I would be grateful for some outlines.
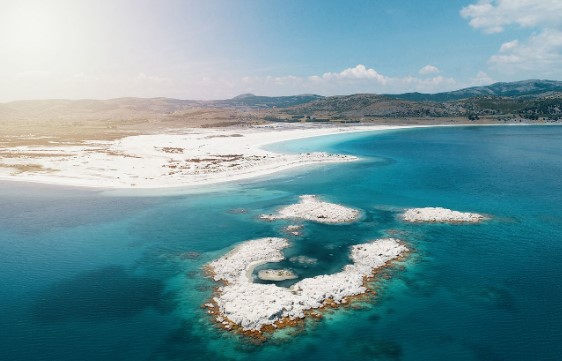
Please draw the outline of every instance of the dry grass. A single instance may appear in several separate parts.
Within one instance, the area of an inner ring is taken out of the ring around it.
[[[243,124],[243,120],[238,118],[238,114],[244,114],[237,110],[219,109],[200,109],[196,111],[189,111],[170,113],[147,112],[138,118],[138,111],[136,117],[99,113],[93,113],[60,114],[42,113],[33,108],[28,113],[12,118],[4,112],[0,112],[0,159],[13,160],[12,164],[0,163],[0,168],[14,169],[14,174],[26,173],[51,172],[55,170],[45,168],[38,164],[41,159],[73,156],[67,152],[57,152],[52,150],[60,146],[90,146],[85,151],[103,153],[114,156],[133,156],[108,149],[102,145],[92,148],[88,141],[113,141],[129,136],[144,134],[156,134],[175,133],[179,130],[187,128],[207,127],[220,127]],[[182,153],[183,149],[170,147],[163,150],[169,153]],[[34,150],[24,149],[18,150],[14,147],[30,147]]]
[[[8,152],[0,151],[0,158],[5,158],[3,159],[10,158],[33,158],[37,157],[46,158],[52,158],[67,157],[72,156],[72,154],[66,153],[56,153],[34,152]]]
[[[77,116],[71,120],[51,118],[47,115],[13,119],[0,116],[0,149],[24,146],[52,146],[62,143],[66,145],[83,145],[85,141],[110,141],[133,135],[166,133],[177,129],[194,128],[224,127],[242,124],[246,124],[245,117],[237,116],[242,113],[236,110],[214,109],[209,109],[195,112],[187,112],[179,114],[149,114],[145,117],[132,119],[108,118],[100,115],[99,119],[92,119],[91,113],[83,117]]]
[[[110,141],[133,135],[167,133],[178,129],[207,127],[222,127],[260,121],[255,111],[238,109],[207,107],[188,102],[161,98],[148,99],[123,98],[119,99],[100,100],[45,100],[23,101],[0,104],[0,149],[21,146],[52,146],[59,142],[68,145],[81,145],[85,140],[100,141]]]
[[[39,164],[33,164],[29,163],[31,164],[0,164],[0,168],[10,168],[15,169],[15,174],[19,174],[27,172],[30,173],[49,173],[55,171],[54,169],[46,168],[43,166]]]

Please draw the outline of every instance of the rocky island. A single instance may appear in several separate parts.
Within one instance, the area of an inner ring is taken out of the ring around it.
[[[407,209],[402,215],[402,219],[407,222],[416,223],[426,222],[435,223],[478,223],[489,218],[486,216],[481,214],[468,212],[461,212],[439,207],[427,207],[423,208],[415,208]]]
[[[272,262],[278,262],[284,259],[282,250],[290,245],[284,238],[263,238],[244,242],[225,255],[207,265],[207,270],[214,280],[221,283],[211,301],[205,305],[209,312],[220,326],[228,330],[238,330],[251,335],[260,335],[264,331],[270,331],[301,320],[314,311],[328,305],[336,307],[349,302],[350,298],[366,293],[368,289],[367,281],[375,272],[406,253],[408,249],[401,241],[391,238],[380,239],[352,246],[350,250],[351,263],[347,265],[338,273],[303,279],[289,288],[280,287],[273,284],[258,284],[253,282],[252,272],[257,265]]]
[[[266,220],[289,219],[302,219],[320,223],[330,224],[345,223],[349,223],[358,220],[361,214],[359,210],[332,203],[322,201],[315,195],[301,195],[298,203],[286,206],[279,209],[276,214],[261,215],[260,218]]]

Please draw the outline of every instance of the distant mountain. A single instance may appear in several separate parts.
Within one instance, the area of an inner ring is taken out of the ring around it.
[[[535,119],[562,119],[562,82],[549,80],[528,80],[509,83],[496,83],[488,86],[474,87],[444,93],[432,94],[410,93],[394,95],[359,94],[326,97],[312,94],[272,97],[249,94],[242,94],[231,99],[200,101],[165,98],[122,98],[103,100],[36,100],[18,101],[0,104],[0,120],[21,121],[28,119],[72,120],[76,119],[107,120],[115,119],[124,120],[182,119],[207,118],[210,111],[225,122],[266,119],[279,120],[288,119],[292,121],[358,120],[379,117],[401,118],[410,117],[429,118],[490,116],[498,119],[508,117]],[[271,114],[263,115],[257,111],[252,115],[237,113],[239,109],[267,109]],[[221,112],[234,112],[230,114],[216,115]]]
[[[406,100],[394,99],[384,95],[366,94],[354,94],[352,95],[327,97],[311,102],[286,109],[286,112],[294,116],[302,115],[304,117],[309,116],[317,118],[330,118],[335,119],[342,118],[348,118],[353,119],[371,117],[406,117],[417,116],[438,117],[446,115],[450,113],[449,106],[444,104],[431,102],[432,103],[414,102]]]
[[[395,95],[358,94],[343,96],[332,96],[285,109],[285,113],[292,119],[349,120],[357,120],[380,117],[393,118],[406,118],[411,117],[422,118],[459,117],[475,118],[485,116],[497,119],[510,119],[517,118],[555,120],[562,119],[562,82],[530,80],[512,83],[497,83],[489,86],[470,88],[457,91],[430,95],[414,93]]]
[[[472,87],[454,91],[431,94],[418,93],[390,94],[385,95],[390,98],[413,101],[429,101],[438,102],[459,100],[473,97],[482,96],[522,97],[533,97],[551,94],[557,92],[562,92],[562,82],[549,80],[525,80],[516,82],[500,82],[487,86]]]
[[[239,107],[262,108],[271,108],[275,107],[280,108],[291,107],[324,98],[322,96],[313,94],[307,94],[291,96],[281,96],[277,97],[259,96],[249,93],[239,95],[231,99],[224,100],[210,101],[209,104],[222,107]]]
[[[201,101],[166,98],[136,98],[132,97],[97,100],[92,99],[76,100],[51,99],[47,100],[28,100],[16,101],[0,104],[0,120],[37,119],[72,119],[73,117],[83,119],[146,119],[174,114],[180,114],[200,108],[228,109],[237,108],[249,108],[253,109],[268,108],[286,108],[324,98],[321,96],[307,94],[303,95],[272,97],[258,96],[252,94],[243,94],[231,99]]]
[[[36,118],[49,119],[70,119],[74,117],[82,119],[112,119],[116,118],[127,119],[171,113],[191,108],[199,104],[199,102],[188,100],[182,100],[167,98],[137,98],[130,97],[126,98],[117,98],[105,100],[95,100],[91,99],[77,100],[63,100],[59,99],[41,100],[28,100],[16,101],[0,104],[0,120],[5,119],[13,119],[11,120]]]

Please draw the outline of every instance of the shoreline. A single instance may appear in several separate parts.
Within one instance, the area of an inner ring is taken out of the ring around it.
[[[460,124],[406,125],[304,126],[300,125],[277,125],[199,129],[201,128],[187,128],[164,134],[151,134],[130,136],[113,141],[86,141],[80,146],[55,145],[51,146],[5,148],[0,150],[15,156],[1,159],[0,168],[0,181],[75,187],[96,190],[132,190],[185,189],[203,186],[221,184],[267,176],[300,167],[325,163],[336,163],[360,160],[356,157],[321,152],[292,154],[266,150],[263,148],[277,143],[331,135],[365,133],[422,128],[475,126],[504,126],[500,125]],[[39,168],[18,171],[18,167],[33,166]]]
[[[273,152],[262,148],[271,144],[320,136],[407,128],[403,126],[382,126],[327,127],[279,126],[217,128],[202,129],[188,128],[164,134],[141,135],[131,136],[113,141],[86,141],[84,145],[70,146],[55,144],[48,146],[3,148],[4,152],[10,154],[14,158],[2,158],[0,170],[0,180],[27,183],[105,190],[185,188],[218,184],[265,176],[303,166],[356,160],[358,158],[324,153],[292,154]],[[37,169],[17,170],[25,167]]]

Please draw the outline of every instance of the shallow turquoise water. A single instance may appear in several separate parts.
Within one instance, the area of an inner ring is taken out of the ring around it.
[[[361,162],[320,166],[292,171],[271,178],[212,188],[205,192],[158,196],[135,192],[107,192],[11,183],[0,183],[0,360],[292,360],[311,359],[340,360],[562,360],[562,287],[559,280],[562,270],[562,127],[527,127],[471,127],[420,129],[315,138],[276,146],[292,151],[325,150],[362,156]],[[306,223],[303,236],[294,238],[286,256],[304,255],[318,259],[318,264],[306,267],[285,262],[303,277],[337,271],[347,262],[347,246],[390,234],[404,239],[414,251],[404,266],[391,271],[392,279],[377,282],[378,298],[356,310],[338,310],[294,335],[287,331],[265,345],[256,346],[214,328],[200,305],[210,297],[213,285],[201,273],[201,265],[225,253],[233,244],[247,239],[281,235],[286,222],[262,222],[256,217],[312,192],[332,201],[359,208],[365,213],[361,223],[333,226]],[[493,215],[493,220],[479,225],[406,225],[395,218],[401,207],[438,206]]]

